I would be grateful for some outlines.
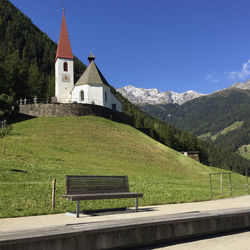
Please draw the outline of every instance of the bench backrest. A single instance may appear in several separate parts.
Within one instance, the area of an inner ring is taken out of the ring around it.
[[[67,195],[74,194],[79,194],[98,193],[125,192],[129,192],[128,177],[126,176],[66,176],[66,193]]]

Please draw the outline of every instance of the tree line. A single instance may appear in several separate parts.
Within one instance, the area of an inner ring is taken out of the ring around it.
[[[54,96],[54,87],[55,77],[54,66],[57,44],[51,40],[48,36],[37,28],[31,21],[31,20],[20,11],[8,0],[0,0],[0,77],[0,94],[4,93],[16,99],[23,98],[31,98],[35,96],[44,98]],[[75,79],[79,78],[86,67],[85,65],[76,58],[74,58]]]
[[[12,4],[7,0],[0,0],[0,76],[0,116],[9,115],[13,104],[19,98],[45,97],[49,98],[54,96],[54,64],[56,49],[56,44],[49,39],[47,35],[39,30],[36,26],[32,24],[31,20],[23,14]],[[170,124],[155,118],[143,112],[137,107],[124,98],[112,88],[111,90],[123,104],[123,112],[133,118],[133,126],[142,131],[156,140],[178,151],[199,151],[201,161],[206,164],[233,170],[238,171],[249,165],[248,161],[235,154],[216,148],[213,144],[201,141],[195,136]],[[76,58],[74,60],[75,78],[75,82],[87,67]],[[189,115],[186,110],[182,116]]]
[[[175,104],[147,105],[140,106],[141,109],[156,118],[166,121],[177,127],[185,130],[197,135],[208,133],[216,133],[237,121],[244,121],[249,118],[250,102],[250,90],[244,90],[232,88],[210,95],[197,98],[187,102],[181,105]]]
[[[160,142],[169,147],[178,151],[199,151],[199,154],[201,162],[206,165],[213,166],[225,169],[232,170],[244,174],[245,167],[250,167],[250,161],[233,152],[230,152],[227,148],[217,147],[214,143],[200,140],[198,137],[181,129],[177,128],[170,124],[158,119],[154,118],[146,113],[140,110],[140,108],[130,102],[126,99],[119,93],[112,89],[112,91],[116,96],[122,103],[123,107],[123,112],[133,118],[133,126],[147,134],[156,140]]]

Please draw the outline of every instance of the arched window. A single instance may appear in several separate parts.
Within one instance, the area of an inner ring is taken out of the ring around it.
[[[84,101],[84,91],[82,89],[80,92],[80,100],[83,101]]]
[[[63,67],[64,71],[67,72],[68,70],[68,66],[67,62],[64,62]]]
[[[107,102],[107,92],[105,92],[105,102]]]

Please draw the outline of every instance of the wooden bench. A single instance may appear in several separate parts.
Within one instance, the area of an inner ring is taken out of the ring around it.
[[[139,193],[129,192],[128,176],[66,176],[66,193],[62,197],[68,200],[75,201],[77,202],[76,211],[76,217],[79,217],[80,205],[80,200],[93,200],[106,199],[129,198],[135,198],[135,211],[138,212],[138,198],[143,197],[143,193]]]

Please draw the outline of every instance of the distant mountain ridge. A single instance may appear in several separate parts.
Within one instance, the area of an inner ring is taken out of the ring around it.
[[[160,120],[162,120],[178,128],[190,132],[204,140],[211,140],[218,146],[224,150],[239,153],[250,160],[250,80],[243,83],[239,81],[226,89],[220,90],[208,95],[203,95],[199,93],[193,96],[194,91],[188,91],[184,93],[177,94],[171,91],[163,92],[156,89],[150,89],[136,88],[130,85],[118,90],[120,93],[136,105],[144,112]]]
[[[147,104],[139,105],[141,110],[156,118],[164,121],[178,128],[182,129],[202,138],[205,140],[211,140],[218,146],[224,150],[234,152],[239,152],[243,146],[244,148],[244,153],[250,152],[248,145],[250,145],[250,90],[247,85],[238,83],[225,90],[215,92],[215,93],[191,100],[181,105],[175,104],[161,104],[153,105]]]
[[[178,93],[171,91],[162,92],[155,88],[149,89],[141,88],[137,88],[131,85],[130,85],[117,89],[118,93],[119,92],[126,98],[130,101],[135,104],[153,104],[151,105],[159,104],[176,103],[181,105],[182,104],[188,101],[201,96],[204,96],[204,94],[199,93],[192,90],[182,93]]]
[[[126,98],[131,102],[137,105],[150,104],[150,105],[165,104],[169,104],[169,103],[182,105],[183,104],[188,101],[192,100],[199,97],[205,96],[208,94],[203,94],[192,90],[188,90],[188,91],[182,93],[178,93],[173,91],[167,91],[163,92],[155,88],[150,89],[140,88],[135,87],[131,85],[127,85],[127,86],[119,88],[116,90],[119,92]],[[242,82],[238,82],[232,85],[227,89],[230,89],[235,88],[245,90],[250,90],[250,79],[243,83]],[[217,92],[224,91],[222,90],[218,90],[220,91],[215,91]]]
[[[232,85],[230,88],[237,88],[245,90],[250,90],[250,79],[248,80],[244,83],[238,82]]]

